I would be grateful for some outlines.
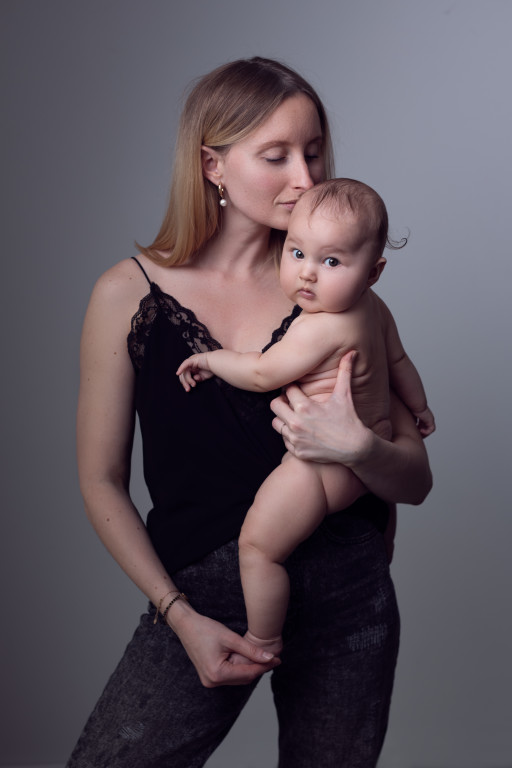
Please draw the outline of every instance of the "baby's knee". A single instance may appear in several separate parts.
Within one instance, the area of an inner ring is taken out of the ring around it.
[[[266,554],[264,550],[253,535],[248,527],[244,526],[241,532],[238,541],[239,557],[241,564],[248,564],[255,563],[263,559],[267,559]]]
[[[241,531],[239,536],[238,543],[239,553],[241,556],[250,554],[253,550],[257,550],[256,544],[250,530],[247,530],[246,526],[244,526]]]

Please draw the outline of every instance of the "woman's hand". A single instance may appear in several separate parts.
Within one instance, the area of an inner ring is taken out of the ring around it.
[[[352,366],[356,353],[352,350],[341,359],[335,387],[329,399],[323,403],[319,403],[307,397],[297,385],[288,386],[285,394],[272,401],[271,408],[276,415],[273,421],[274,428],[281,433],[288,451],[300,459],[325,463],[340,463],[350,466],[353,462],[363,461],[370,448],[373,434],[360,420],[353,405],[351,389]]]
[[[249,683],[280,664],[278,658],[258,647],[218,622],[196,612],[188,605],[183,603],[179,606],[182,615],[169,622],[180,639],[188,655],[196,669],[202,684],[208,688],[224,685],[240,685]]]
[[[298,386],[292,385],[286,389],[286,393],[273,401],[271,407],[276,416],[273,421],[274,428],[282,434],[287,450],[300,459],[328,463],[341,463],[349,467],[370,491],[385,501],[394,503],[421,504],[433,485],[428,459],[421,435],[411,414],[392,391],[390,403],[390,417],[393,429],[392,441],[384,440],[364,425],[358,417],[353,404],[351,390],[352,367],[356,352],[351,351],[341,359],[336,383],[330,398],[321,404],[305,396]]]

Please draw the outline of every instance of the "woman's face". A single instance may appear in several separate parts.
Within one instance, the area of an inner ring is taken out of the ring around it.
[[[244,139],[234,144],[220,160],[219,171],[228,204],[221,214],[231,222],[247,221],[282,230],[287,230],[290,214],[296,202],[305,191],[323,180],[325,171],[322,155],[323,137],[317,110],[310,98],[303,94],[298,94],[286,99],[270,116],[267,120]]]

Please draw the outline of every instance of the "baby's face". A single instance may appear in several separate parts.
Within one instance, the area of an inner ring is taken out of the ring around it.
[[[291,216],[287,237],[284,244],[280,270],[281,286],[288,297],[307,312],[342,312],[353,306],[366,290],[376,261],[374,241],[368,240],[364,227],[357,217],[349,213],[337,217],[319,208],[310,216],[308,204],[299,200]]]

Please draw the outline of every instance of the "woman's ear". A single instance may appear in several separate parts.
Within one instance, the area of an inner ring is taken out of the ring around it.
[[[378,281],[387,262],[387,261],[384,257],[380,257],[370,270],[367,283],[367,287],[374,285]]]
[[[212,148],[203,145],[201,148],[201,157],[203,176],[210,181],[216,186],[221,183],[222,175],[223,158],[221,154]]]

